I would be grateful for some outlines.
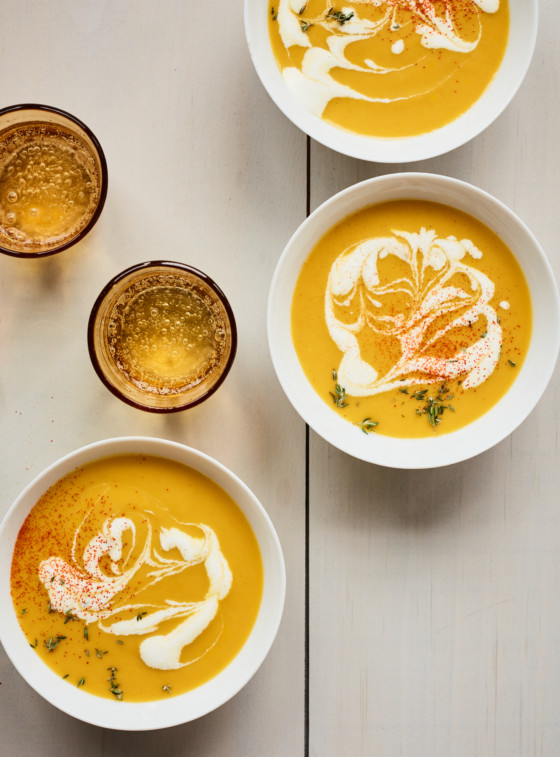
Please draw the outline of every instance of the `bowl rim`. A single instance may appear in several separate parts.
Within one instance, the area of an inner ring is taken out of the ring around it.
[[[354,133],[338,127],[310,113],[298,103],[283,82],[280,70],[274,58],[268,35],[268,4],[255,0],[244,0],[244,18],[245,34],[251,59],[260,81],[276,105],[291,122],[317,142],[344,155],[358,159],[386,164],[414,162],[434,158],[460,147],[472,140],[492,124],[509,105],[525,78],[535,50],[538,28],[538,0],[509,0],[509,36],[502,63],[484,92],[465,112],[452,121],[432,131],[408,137],[375,137]],[[512,24],[513,13],[518,21]]]
[[[88,321],[87,332],[87,342],[90,359],[94,369],[101,381],[112,394],[125,403],[137,409],[160,414],[179,412],[196,406],[212,396],[223,383],[230,371],[236,355],[238,339],[235,317],[231,306],[225,294],[211,277],[194,267],[181,262],[165,260],[157,260],[134,264],[112,277],[103,288],[93,304]],[[180,405],[169,407],[156,407],[137,402],[120,391],[109,379],[103,371],[96,352],[94,335],[99,310],[103,302],[115,285],[138,271],[147,270],[157,268],[170,268],[184,272],[200,280],[213,290],[225,309],[229,322],[231,334],[231,348],[225,365],[220,375],[204,394],[193,400],[187,401]]]
[[[8,113],[31,110],[36,110],[55,114],[64,117],[80,129],[84,131],[93,144],[99,158],[101,169],[101,181],[100,196],[95,210],[87,224],[76,236],[64,243],[52,249],[28,253],[9,249],[0,244],[0,253],[23,259],[33,259],[42,258],[57,254],[78,243],[89,233],[98,221],[105,204],[108,188],[108,168],[104,152],[100,143],[96,136],[86,124],[74,115],[57,107],[41,104],[23,103],[5,107],[0,109],[0,117]]]
[[[458,179],[429,173],[409,172],[383,175],[354,184],[331,197],[314,210],[293,233],[280,256],[270,286],[267,310],[267,333],[269,349],[277,377],[289,401],[308,426],[331,445],[358,459],[388,467],[404,469],[435,468],[464,461],[490,449],[512,433],[531,413],[547,386],[554,370],[560,346],[560,296],[552,268],[540,244],[522,220],[502,202],[485,191]],[[426,200],[454,207],[476,218],[500,236],[511,249],[512,244],[485,219],[492,216],[510,224],[512,237],[518,234],[531,249],[525,261],[520,260],[516,250],[511,250],[527,279],[532,305],[532,335],[527,355],[515,380],[504,396],[483,415],[453,432],[416,439],[369,434],[367,446],[363,444],[361,431],[332,411],[311,386],[300,364],[291,337],[291,317],[277,317],[278,313],[290,312],[294,287],[302,265],[312,248],[329,229],[359,209],[397,199]],[[545,297],[536,298],[531,281],[539,276],[545,287]],[[458,198],[463,198],[465,203],[479,202],[482,216],[462,207]],[[543,320],[544,302],[547,306],[547,328],[539,332],[537,316]],[[524,383],[533,369],[531,392],[522,393],[521,376]]]
[[[9,609],[0,615],[0,640],[13,665],[32,688],[51,704],[67,714],[92,725],[124,731],[141,731],[159,729],[187,723],[213,711],[237,694],[255,674],[265,659],[275,639],[281,620],[285,600],[286,580],[285,565],[281,545],[273,524],[262,504],[244,482],[226,466],[203,452],[179,443],[156,437],[129,436],[105,439],[86,445],[67,454],[50,464],[27,485],[12,504],[0,525],[0,592],[8,597]],[[215,482],[233,498],[245,515],[257,539],[263,563],[263,593],[258,614],[249,637],[235,658],[213,678],[193,690],[162,700],[143,702],[112,701],[70,686],[45,664],[29,646],[17,619],[10,592],[10,574],[13,549],[21,524],[42,493],[63,476],[83,464],[108,457],[127,454],[149,455],[177,461],[202,473]]]

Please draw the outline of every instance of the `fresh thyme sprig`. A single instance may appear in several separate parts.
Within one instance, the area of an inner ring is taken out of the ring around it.
[[[111,671],[111,675],[109,679],[106,680],[110,683],[109,690],[118,700],[122,700],[123,694],[122,690],[118,687],[120,686],[116,681],[115,673],[117,672],[117,668],[113,667],[110,667],[106,669]]]
[[[419,401],[426,401],[424,407],[416,409],[417,415],[427,415],[429,423],[435,431],[441,421],[441,417],[446,409],[455,412],[453,406],[449,404],[444,404],[449,402],[455,396],[452,394],[448,394],[449,388],[444,383],[438,390],[435,397],[431,396],[426,397],[428,390],[417,391],[411,396]]]
[[[332,398],[334,403],[337,407],[342,408],[346,407],[349,404],[345,401],[346,399],[346,393],[345,389],[338,384],[335,384],[335,392],[329,392]]]
[[[343,11],[335,11],[333,7],[330,7],[327,13],[327,19],[333,19],[337,21],[341,26],[351,20],[354,15],[354,11],[349,11],[351,12],[345,14]]]
[[[335,384],[335,392],[329,392],[332,398],[334,403],[337,407],[342,408],[346,407],[348,404],[346,401],[346,392],[344,388],[338,383],[337,377],[337,373],[334,369],[332,372],[333,379],[336,383]]]
[[[379,422],[373,421],[369,417],[364,419],[363,419],[359,425],[363,433],[367,435],[370,433],[375,431],[375,427],[379,424],[377,423]]]
[[[58,635],[55,637],[50,637],[48,641],[44,641],[44,645],[49,652],[53,651],[58,647],[59,642],[67,638],[67,637],[62,635]]]
[[[65,612],[65,617],[64,624],[72,620],[77,620],[77,616],[73,615],[73,607]]]

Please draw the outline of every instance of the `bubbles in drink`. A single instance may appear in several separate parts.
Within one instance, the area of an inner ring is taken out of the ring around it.
[[[200,384],[224,358],[226,350],[226,323],[221,303],[209,296],[207,292],[190,283],[186,286],[184,277],[171,275],[148,277],[135,284],[121,296],[110,314],[108,327],[109,350],[116,365],[123,376],[141,390],[156,394],[171,394],[184,392]]]
[[[5,131],[0,137],[0,243],[19,252],[31,253],[48,250],[72,240],[87,226],[95,211],[100,197],[101,181],[97,162],[93,154],[75,133],[62,127],[44,123],[31,123]]]

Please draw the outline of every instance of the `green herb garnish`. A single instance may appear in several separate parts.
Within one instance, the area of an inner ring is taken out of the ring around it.
[[[85,626],[83,632],[84,638],[87,640],[89,640],[89,634],[87,626]]]
[[[143,618],[142,617],[148,614],[146,610],[145,612],[141,612],[137,614],[136,619],[138,621],[139,621]]]
[[[337,382],[335,385],[335,392],[329,392],[332,398],[334,403],[337,407],[342,408],[346,407],[348,404],[346,401],[346,392],[344,388],[340,386]]]
[[[73,615],[73,607],[65,612],[65,616],[64,624],[72,620],[76,620],[78,618],[77,617]]]
[[[55,637],[50,637],[48,641],[44,641],[44,645],[50,652],[54,651],[57,647],[60,641],[68,638],[62,635],[58,635]]]
[[[162,686],[162,690],[166,692],[166,693],[170,693],[171,689],[171,686],[167,685],[163,685],[165,686]]]
[[[412,396],[419,401],[426,401],[425,407],[416,409],[416,415],[427,415],[429,423],[435,431],[437,426],[441,421],[441,417],[446,409],[455,412],[453,406],[449,404],[444,404],[449,402],[455,396],[452,394],[448,394],[449,388],[444,384],[438,389],[436,397],[428,396],[426,399],[427,390],[418,391]]]
[[[106,669],[111,670],[111,675],[109,679],[106,680],[110,683],[109,690],[118,700],[122,700],[123,691],[119,689],[119,685],[116,681],[115,674],[118,668],[111,667]]]
[[[363,433],[367,435],[375,430],[375,428],[378,424],[378,422],[373,421],[368,417],[361,421],[360,426]]]
[[[512,367],[516,367],[516,364],[512,361],[508,359],[508,364]]]
[[[77,686],[78,687],[79,687],[85,684],[85,678],[83,677],[78,681]]]
[[[350,12],[346,14],[342,11],[335,11],[332,6],[327,13],[327,19],[331,18],[337,21],[341,26],[348,22],[354,15],[354,11],[350,11]]]

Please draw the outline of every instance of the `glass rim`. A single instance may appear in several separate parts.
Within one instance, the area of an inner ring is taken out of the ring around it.
[[[237,329],[234,314],[228,299],[222,290],[211,277],[198,269],[182,262],[163,260],[155,260],[136,264],[127,268],[116,275],[105,285],[94,302],[88,321],[87,332],[87,340],[90,359],[95,371],[102,382],[114,396],[132,407],[149,412],[164,414],[178,412],[195,406],[206,400],[221,386],[228,374],[233,364],[237,349]],[[198,398],[173,407],[155,407],[137,402],[124,394],[111,383],[102,369],[95,349],[94,334],[99,309],[115,285],[138,271],[149,270],[156,267],[172,268],[191,275],[205,283],[216,295],[225,309],[229,323],[231,335],[231,348],[223,370],[213,385]]]
[[[84,238],[93,228],[100,216],[105,203],[108,187],[108,169],[104,152],[98,139],[88,126],[78,118],[68,112],[56,107],[32,103],[24,103],[0,108],[0,117],[12,112],[36,110],[55,114],[67,119],[84,132],[92,142],[100,162],[101,172],[101,180],[100,197],[94,212],[86,225],[75,237],[52,249],[30,253],[12,250],[0,245],[0,253],[19,258],[33,259],[50,256],[66,250]]]

